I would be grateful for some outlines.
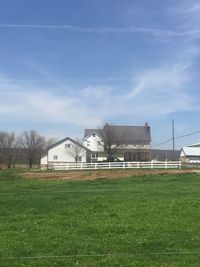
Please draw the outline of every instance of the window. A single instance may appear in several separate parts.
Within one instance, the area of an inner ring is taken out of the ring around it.
[[[98,158],[98,153],[92,153],[91,156],[91,162],[97,162]]]
[[[90,146],[90,141],[87,141],[87,146]]]
[[[77,161],[80,162],[82,161],[82,157],[80,156],[78,156]]]
[[[58,160],[58,155],[54,155],[53,158],[54,160]]]
[[[65,143],[65,148],[70,148],[70,144],[68,142],[66,145]]]
[[[91,135],[94,137],[97,135],[94,133]]]

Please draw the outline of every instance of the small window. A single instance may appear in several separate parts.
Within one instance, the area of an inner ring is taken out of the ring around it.
[[[94,133],[91,135],[94,137],[97,135]]]
[[[66,145],[65,143],[65,148],[70,148],[70,144],[68,142]]]
[[[92,154],[91,155],[92,160],[93,159],[98,158],[98,153],[94,153]]]
[[[90,141],[87,141],[87,146],[90,146]]]
[[[80,162],[82,161],[82,157],[80,156],[78,156],[77,161]]]
[[[58,160],[58,155],[54,155],[53,158],[54,160]]]

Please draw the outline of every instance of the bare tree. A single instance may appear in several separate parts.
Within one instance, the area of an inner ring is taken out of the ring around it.
[[[41,156],[45,148],[45,143],[46,145],[45,138],[39,135],[35,130],[30,130],[32,131],[25,131],[19,138],[19,144],[23,150],[25,154],[29,164],[29,167],[32,168],[32,166],[34,163],[38,163]]]
[[[104,150],[107,154],[107,160],[112,162],[114,155],[119,147],[119,146],[123,144],[123,132],[117,130],[117,128],[113,125],[106,123],[101,131],[100,130],[102,141],[103,139],[102,144],[104,146]]]
[[[79,161],[80,157],[82,157],[83,153],[85,150],[84,148],[81,140],[77,138],[74,142],[74,140],[71,140],[70,147],[67,148],[67,153],[69,153],[74,159],[76,163]]]
[[[13,167],[15,163],[16,151],[17,143],[15,135],[15,133],[11,132],[13,133],[3,132],[4,131],[0,132],[0,162],[5,163],[9,169],[13,164]]]
[[[57,139],[53,137],[49,137],[51,138],[46,139],[46,143],[45,147],[46,145],[46,149],[48,149],[48,147],[56,143],[57,141]]]

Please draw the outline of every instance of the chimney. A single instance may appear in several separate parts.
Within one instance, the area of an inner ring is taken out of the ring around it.
[[[147,122],[145,124],[145,128],[148,128],[149,126]]]

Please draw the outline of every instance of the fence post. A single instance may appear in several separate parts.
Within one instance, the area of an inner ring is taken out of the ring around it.
[[[109,170],[111,167],[111,163],[109,161]]]
[[[69,170],[69,166],[67,162],[67,170]]]
[[[167,161],[165,161],[165,169],[167,169]]]
[[[139,169],[139,162],[137,162],[137,169]]]
[[[153,165],[153,161],[151,161],[151,168],[152,170],[154,166]]]
[[[83,163],[81,163],[81,171],[83,168]]]
[[[97,169],[97,163],[95,163],[95,169]]]
[[[181,169],[182,165],[181,167],[181,161],[179,161],[178,164],[178,169]]]
[[[125,169],[125,162],[123,162],[123,169]]]

